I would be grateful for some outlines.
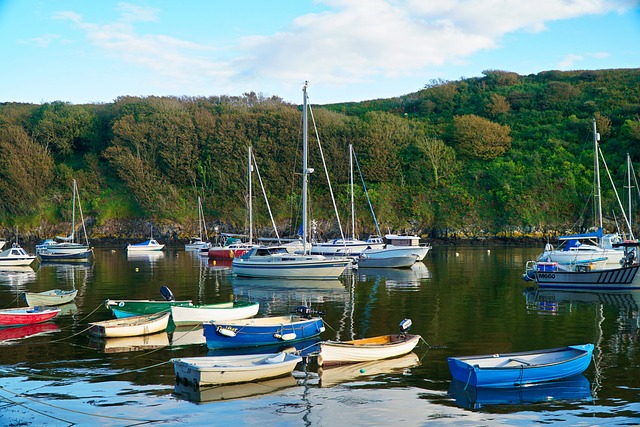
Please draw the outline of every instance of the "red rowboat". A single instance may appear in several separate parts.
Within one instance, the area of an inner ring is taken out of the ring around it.
[[[37,307],[26,307],[0,310],[0,327],[7,326],[11,326],[26,325],[44,322],[53,318],[59,314],[60,308],[41,306]]]

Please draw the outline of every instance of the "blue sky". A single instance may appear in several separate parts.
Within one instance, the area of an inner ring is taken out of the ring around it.
[[[233,1],[211,0],[98,1],[82,0],[0,0],[0,45],[3,61],[0,71],[0,102],[44,103],[58,100],[76,104],[111,102],[119,96],[195,96],[240,95],[251,91],[267,96],[277,96],[296,104],[301,103],[303,82],[308,79],[310,102],[321,104],[396,97],[420,90],[429,82],[480,76],[488,69],[512,71],[524,75],[549,70],[640,68],[640,0],[237,0]]]

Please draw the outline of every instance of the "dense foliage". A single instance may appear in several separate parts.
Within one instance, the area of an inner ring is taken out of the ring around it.
[[[311,217],[330,224],[333,209],[321,155],[325,160],[343,224],[349,223],[349,143],[353,145],[362,174],[383,232],[408,230],[439,233],[445,230],[578,229],[592,224],[592,215],[585,207],[593,195],[593,147],[592,120],[596,119],[604,157],[621,194],[625,184],[627,152],[634,163],[640,162],[640,69],[563,72],[552,71],[526,76],[499,70],[485,71],[483,77],[450,81],[433,81],[418,92],[392,99],[312,107],[314,128],[310,128],[310,166],[316,170],[311,179]],[[122,97],[109,104],[79,105],[57,102],[38,105],[8,103],[0,104],[0,221],[5,228],[20,226],[22,230],[69,219],[72,179],[77,179],[86,214],[100,224],[115,218],[168,219],[183,223],[197,218],[196,197],[203,196],[206,217],[242,229],[246,226],[247,150],[251,144],[277,225],[296,229],[299,221],[302,118],[301,107],[251,93],[238,97],[181,98],[169,97]],[[373,232],[373,222],[360,185],[356,187],[358,231]],[[268,230],[270,223],[258,185],[254,181],[254,223]],[[604,213],[612,220],[617,203],[611,186],[603,179]],[[321,143],[322,154],[316,141],[316,128]]]

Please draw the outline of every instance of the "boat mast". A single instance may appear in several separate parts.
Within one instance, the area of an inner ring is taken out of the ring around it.
[[[308,218],[307,206],[308,174],[312,173],[314,169],[308,169],[308,155],[307,151],[308,139],[307,104],[307,91],[308,81],[305,81],[303,88],[303,159],[302,175],[303,179],[302,198],[302,203],[303,207],[302,212],[302,235],[304,248],[303,252],[306,256],[308,248],[307,236]]]
[[[352,144],[349,144],[350,162],[350,173],[351,195],[351,199],[352,233],[352,238],[354,241],[356,237],[355,230],[355,225],[354,190],[353,167],[353,149]]]
[[[630,231],[630,239],[633,239],[632,223],[632,203],[631,199],[632,193],[631,188],[632,190],[631,181],[631,161],[629,153],[627,153],[627,176],[628,198],[628,219]]]
[[[602,215],[601,192],[600,178],[599,161],[599,151],[598,142],[600,138],[599,134],[597,132],[596,124],[596,120],[594,117],[593,122],[594,148],[595,160],[594,169],[595,167],[596,192],[595,196],[597,199],[597,205],[598,225],[600,232],[602,232],[603,224]]]
[[[252,178],[252,148],[249,144],[248,155],[248,201],[249,223],[249,244],[253,244],[253,233],[252,229],[253,225],[252,220],[252,181],[251,176]]]
[[[71,239],[71,243],[75,243],[75,212],[76,194],[77,188],[76,181],[74,178],[73,183],[73,189],[72,193],[73,197],[72,210],[72,228]]]

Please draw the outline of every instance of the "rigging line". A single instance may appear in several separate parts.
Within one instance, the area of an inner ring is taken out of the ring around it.
[[[251,157],[253,161],[261,188],[269,214],[275,234],[278,240],[278,244],[281,244],[280,238],[272,213],[263,182],[260,174],[255,156],[252,151]]]
[[[381,236],[381,232],[379,226],[379,224],[374,211],[366,186],[360,167],[355,151],[354,152],[352,148],[353,155],[362,183],[363,187],[373,218],[377,232],[378,236]]]
[[[631,234],[631,227],[628,219],[626,215],[625,210],[622,205],[617,189],[614,183],[609,170],[605,159],[599,146],[598,147],[598,152],[601,157],[606,170],[613,189],[624,219],[626,225]]]
[[[313,124],[314,129],[316,136],[320,153],[322,160],[325,173],[327,180],[336,217],[342,240],[345,241],[345,236],[342,228],[334,195],[329,177],[328,171],[325,160],[322,148],[320,141],[319,135],[312,110],[309,104],[309,110]]]
[[[25,399],[29,401],[67,412],[90,416],[99,418],[119,420],[130,421],[144,423],[161,422],[166,420],[155,419],[155,420],[130,418],[96,414],[88,412],[75,410],[48,403],[41,400],[30,397],[22,393],[15,393],[0,385],[0,389],[5,391],[17,397]],[[46,416],[56,419],[58,419],[54,417],[46,414],[24,405],[24,403],[14,402],[17,404],[27,409]],[[71,425],[77,424],[75,423],[62,420],[61,421],[67,422]]]

